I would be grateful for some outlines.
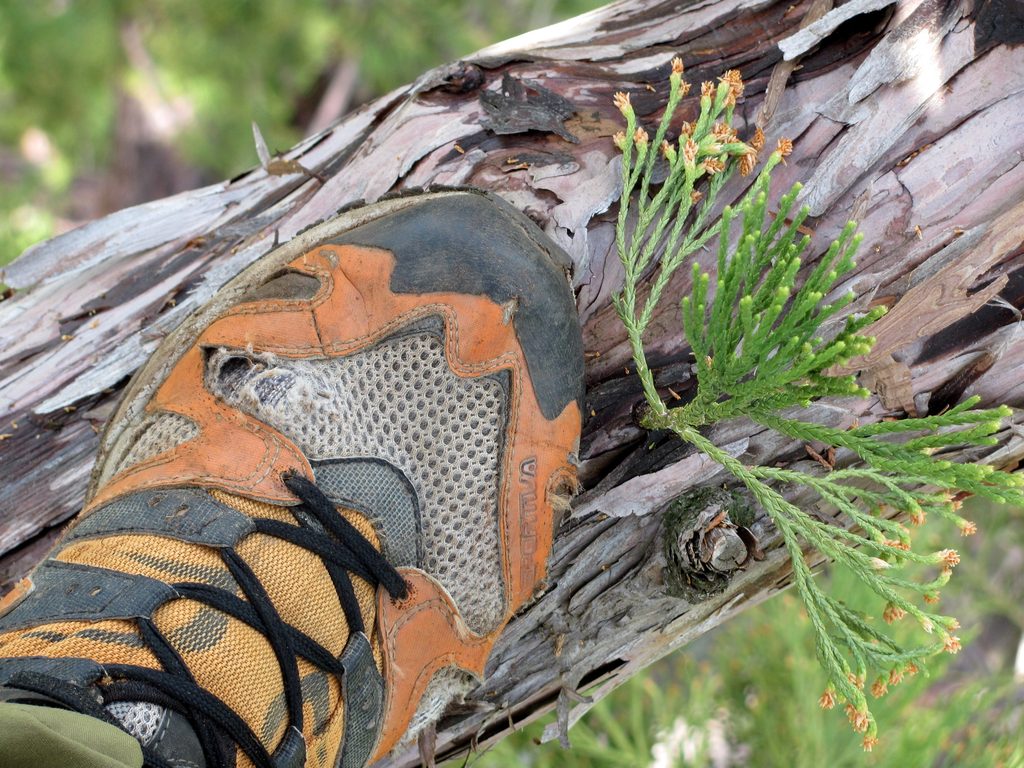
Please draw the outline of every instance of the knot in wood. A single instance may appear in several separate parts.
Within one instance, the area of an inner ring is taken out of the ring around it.
[[[680,497],[671,503],[664,516],[664,543],[666,562],[666,581],[669,593],[693,603],[700,602],[723,591],[727,586],[733,573],[760,554],[755,538],[746,525],[753,521],[753,513],[747,500],[739,493],[717,488],[701,488]]]

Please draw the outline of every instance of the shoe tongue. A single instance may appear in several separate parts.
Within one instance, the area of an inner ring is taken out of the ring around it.
[[[200,743],[188,719],[173,710],[152,703],[123,701],[106,705],[106,711],[117,720],[122,729],[138,740],[142,746],[148,748],[171,765],[192,768],[206,768],[206,763]]]

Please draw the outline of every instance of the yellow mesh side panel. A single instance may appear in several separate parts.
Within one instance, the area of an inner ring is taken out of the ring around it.
[[[348,637],[348,630],[341,607],[328,573],[318,557],[306,550],[270,536],[253,534],[240,544],[237,551],[257,576],[284,621],[304,632],[336,655],[342,652]]]
[[[283,618],[338,655],[343,651],[348,635],[347,625],[327,570],[317,556],[303,549],[270,537],[254,535],[247,538],[238,548],[238,552],[260,578]],[[286,508],[236,496],[214,489],[211,494],[218,500],[252,517],[266,517],[292,524],[296,520]],[[376,590],[364,579],[350,575],[356,597],[368,631],[374,626],[376,607]],[[360,512],[347,509],[338,510],[378,551],[381,544],[372,525]],[[310,586],[296,586],[295,579],[302,577]],[[295,567],[295,557],[301,558],[304,565],[299,568]],[[288,572],[302,568],[312,569],[310,573]],[[315,606],[315,611],[309,611],[309,606]]]
[[[246,514],[250,517],[265,517],[288,523],[296,523],[295,519],[288,508],[233,495],[218,489],[211,489],[210,493],[218,501]]]
[[[304,632],[336,655],[340,655],[348,638],[348,630],[340,604],[328,572],[319,557],[305,549],[276,538],[253,533],[237,546],[238,553],[254,571],[283,620]],[[295,520],[288,511],[280,507],[214,492],[215,496],[221,501],[251,516],[272,518],[294,524]]]
[[[154,613],[153,622],[180,654],[198,683],[223,701],[252,727],[258,736],[262,730],[269,730],[270,738],[263,745],[272,750],[284,733],[285,723],[273,718],[273,702],[279,697],[283,699],[283,683],[275,654],[263,634],[240,621],[233,619],[201,602],[183,599],[165,604]],[[273,720],[269,728],[263,728],[269,717]]]
[[[238,545],[238,552],[258,577],[283,619],[312,637],[336,655],[342,654],[348,639],[348,627],[328,572],[318,557],[304,549],[272,537],[254,534]],[[304,732],[307,748],[307,766],[333,766],[342,738],[344,721],[340,687],[337,680],[300,659],[300,673],[305,703]],[[296,518],[285,508],[236,496],[214,490],[213,494],[218,500],[252,517],[266,517],[293,524]],[[365,624],[371,631],[375,621],[375,589],[363,579],[350,575]],[[357,511],[339,510],[378,550],[380,545],[371,523]],[[276,713],[281,726],[269,743],[276,744],[284,732],[285,713],[283,699],[272,707],[265,732],[256,731],[262,740],[268,735],[270,723]],[[379,671],[381,666],[376,638],[373,645]]]
[[[180,654],[197,681],[247,721],[269,751],[273,751],[285,733],[287,717],[283,684],[277,660],[267,639],[260,632],[200,602],[178,598],[155,610],[152,621]],[[337,656],[342,653],[348,640],[348,627],[330,576],[319,558],[306,550],[271,536],[252,534],[238,545],[237,552],[255,573],[283,620],[310,636]],[[190,582],[208,584],[241,594],[217,549],[149,534],[121,534],[72,544],[55,556],[63,562],[87,564],[173,583]],[[143,644],[133,621],[112,620],[96,622],[58,622],[0,635],[0,654],[13,656],[84,657],[103,663],[119,663],[161,668],[151,652]],[[304,734],[307,746],[307,766],[328,768],[335,763],[344,728],[344,711],[339,681],[302,659],[298,661],[304,701]],[[216,499],[248,515],[295,523],[288,509],[215,491]],[[381,669],[380,647],[374,631],[376,590],[361,578],[350,576],[361,612],[370,635],[377,666]],[[370,522],[357,512],[343,509],[338,511],[379,550],[380,544]],[[239,752],[237,766],[246,768],[252,763]]]
[[[128,664],[157,669],[161,667],[151,652],[144,646],[132,621],[122,620],[107,620],[98,622],[76,621],[55,622],[26,629],[16,630],[0,635],[0,656],[39,656],[51,658],[71,658],[75,657],[92,659],[102,664]]]
[[[193,582],[213,585],[235,591],[234,581],[216,549],[205,546],[154,535],[127,534],[77,542],[56,554],[55,558],[59,561],[92,565],[125,573],[145,576],[168,583]]]
[[[340,684],[336,678],[323,672],[311,664],[300,659],[299,667],[304,703],[304,734],[307,746],[306,768],[333,768],[342,739],[344,720]]]

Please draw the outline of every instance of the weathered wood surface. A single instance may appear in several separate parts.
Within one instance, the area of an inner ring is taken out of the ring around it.
[[[667,90],[668,60],[680,54],[694,83],[738,67],[749,85],[737,112],[740,123],[763,125],[770,141],[788,135],[797,150],[776,176],[779,189],[802,179],[819,247],[855,216],[865,236],[857,270],[841,288],[858,291],[861,306],[884,302],[892,311],[874,330],[880,342],[864,370],[884,398],[817,406],[817,417],[836,424],[937,407],[976,392],[988,403],[1024,404],[1022,313],[1024,296],[1024,28],[1018,3],[855,0],[830,12],[831,0],[736,0],[658,3],[630,0],[488,49],[385,96],[286,154],[317,175],[271,175],[261,168],[223,183],[117,213],[31,249],[2,279],[20,290],[0,306],[0,587],[29,568],[81,502],[100,429],[127,378],[169,329],[213,294],[226,279],[273,246],[344,206],[414,187],[467,184],[496,191],[532,216],[572,257],[588,357],[588,402],[580,469],[585,490],[558,536],[546,593],[510,626],[491,659],[489,679],[437,734],[438,753],[492,737],[557,705],[565,724],[587,709],[575,691],[594,684],[599,698],[638,669],[784,586],[789,567],[764,519],[753,526],[769,556],[738,575],[724,594],[694,606],[664,593],[658,510],[687,487],[725,481],[723,473],[665,436],[642,434],[630,416],[641,394],[630,374],[624,334],[608,302],[623,278],[612,244],[619,161],[609,139],[620,123],[610,96],[622,89],[652,122]],[[654,324],[649,339],[660,385],[685,397],[692,383],[676,310],[669,304]],[[713,429],[716,441],[747,462],[806,462],[803,447],[741,423]],[[992,460],[1015,467],[1024,443],[1013,428]],[[412,751],[388,765],[412,765],[419,759]],[[675,289],[685,289],[689,273],[681,269]],[[727,189],[727,199],[743,191],[738,182]]]

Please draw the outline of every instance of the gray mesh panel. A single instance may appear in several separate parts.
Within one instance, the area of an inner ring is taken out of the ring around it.
[[[61,549],[82,538],[132,533],[151,533],[168,536],[186,541],[220,547],[234,546],[243,537],[254,530],[253,520],[241,512],[218,502],[207,491],[190,489],[160,489],[153,491],[143,491],[119,497],[79,521],[64,538],[60,545]]]
[[[101,568],[46,559],[31,575],[34,586],[33,599],[18,603],[0,618],[0,633],[20,628],[61,621],[95,621],[148,616],[159,606],[176,596],[174,590],[167,584],[147,577],[123,573]]]
[[[345,358],[290,360],[265,356],[248,359],[226,350],[211,356],[207,385],[226,401],[286,434],[313,460],[368,457],[380,458],[399,468],[412,483],[420,503],[425,570],[447,588],[471,628],[482,633],[495,627],[504,613],[504,592],[500,558],[497,510],[499,470],[507,408],[507,374],[462,379],[452,372],[445,357],[443,339],[429,329],[390,337],[373,348]]]
[[[118,464],[118,472],[196,437],[199,429],[191,420],[178,414],[168,412],[155,414],[148,417],[140,424],[137,439]]]
[[[156,735],[166,710],[158,705],[147,702],[114,702],[106,706],[107,711],[120,722],[122,728],[144,745],[148,745]]]
[[[359,510],[373,522],[380,538],[384,554],[393,565],[402,566],[421,567],[423,558],[421,523],[414,490],[409,487],[408,480],[390,464],[377,460],[349,459],[332,462],[318,463],[314,468],[317,484],[336,504]]]
[[[206,764],[199,741],[188,719],[177,712],[149,702],[138,702],[125,701],[106,704],[106,709],[120,724],[122,728],[165,760],[167,764],[180,768],[203,768]]]

